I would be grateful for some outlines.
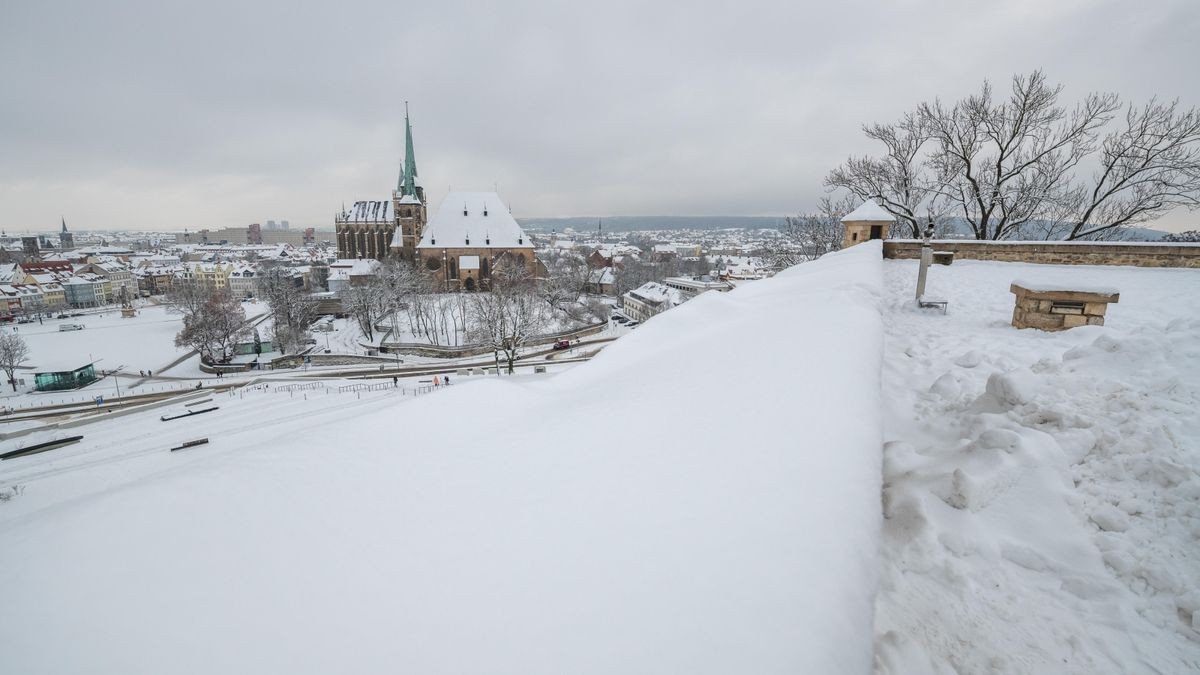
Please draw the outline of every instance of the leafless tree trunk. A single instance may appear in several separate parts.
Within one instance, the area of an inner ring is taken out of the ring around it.
[[[512,373],[519,350],[541,331],[546,322],[546,307],[538,297],[532,276],[524,266],[514,265],[498,265],[492,272],[490,292],[476,294],[471,297],[473,318],[472,337],[474,341],[488,345],[498,354],[503,352],[507,365],[508,373]]]
[[[196,349],[204,359],[212,363],[226,363],[233,356],[233,348],[238,338],[247,332],[245,325],[245,313],[240,303],[227,292],[221,292],[213,295],[193,313],[184,316],[184,326],[175,339],[176,346]]]
[[[0,367],[6,374],[14,392],[18,391],[15,376],[15,370],[28,359],[28,346],[20,335],[14,332],[0,332]]]

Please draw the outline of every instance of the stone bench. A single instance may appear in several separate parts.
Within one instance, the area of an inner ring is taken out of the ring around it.
[[[1010,292],[1016,296],[1012,325],[1019,329],[1032,328],[1048,331],[1057,331],[1085,325],[1103,325],[1108,303],[1119,302],[1119,293],[1116,289],[1072,287],[1065,285],[1044,284],[1015,281],[1010,286]]]
[[[932,251],[932,260],[933,264],[946,265],[951,265],[953,262],[955,254],[953,251]]]

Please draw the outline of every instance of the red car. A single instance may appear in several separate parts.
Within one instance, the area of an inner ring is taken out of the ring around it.
[[[561,340],[554,343],[553,348],[555,350],[561,350],[570,348],[570,340]]]

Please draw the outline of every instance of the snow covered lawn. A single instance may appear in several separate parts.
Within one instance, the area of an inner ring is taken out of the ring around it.
[[[122,318],[119,307],[102,314],[93,314],[61,320],[46,320],[44,324],[24,324],[16,327],[30,348],[30,357],[26,364],[34,370],[46,370],[62,367],[76,367],[98,359],[97,369],[114,369],[121,365],[136,372],[143,369],[158,370],[189,351],[174,346],[174,338],[182,326],[181,315],[167,313],[166,308],[161,306],[147,306],[139,309],[138,315],[131,318]],[[86,328],[76,331],[59,331],[60,324],[82,324]]]
[[[917,261],[884,261],[886,348],[884,382],[886,423],[883,574],[877,608],[877,670],[886,673],[1200,673],[1200,364],[1200,270],[1034,265],[963,261],[930,270],[930,294],[950,300],[948,315],[918,311],[911,307]],[[1116,287],[1121,302],[1109,306],[1105,325],[1052,333],[1010,327],[1013,299],[1008,287],[1015,278],[1046,286]]]
[[[648,321],[585,364],[548,378],[476,378],[416,399],[369,391],[360,398],[258,394],[217,399],[222,410],[166,424],[150,413],[75,429],[86,438],[76,446],[0,463],[0,485],[21,482],[23,493],[0,506],[0,663],[5,671],[24,673],[866,673],[872,665],[871,629],[880,522],[880,248],[866,245],[725,294],[709,293]],[[172,454],[166,447],[203,435],[211,444]]]

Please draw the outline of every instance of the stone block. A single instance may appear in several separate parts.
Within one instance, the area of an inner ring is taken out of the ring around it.
[[[1104,316],[1087,316],[1087,325],[1104,325]]]
[[[1088,321],[1088,317],[1081,315],[1062,315],[1062,324],[1063,328],[1070,328],[1087,325]]]
[[[1084,312],[1085,315],[1094,316],[1103,316],[1106,314],[1107,304],[1109,303],[1097,302],[1085,303]]]

